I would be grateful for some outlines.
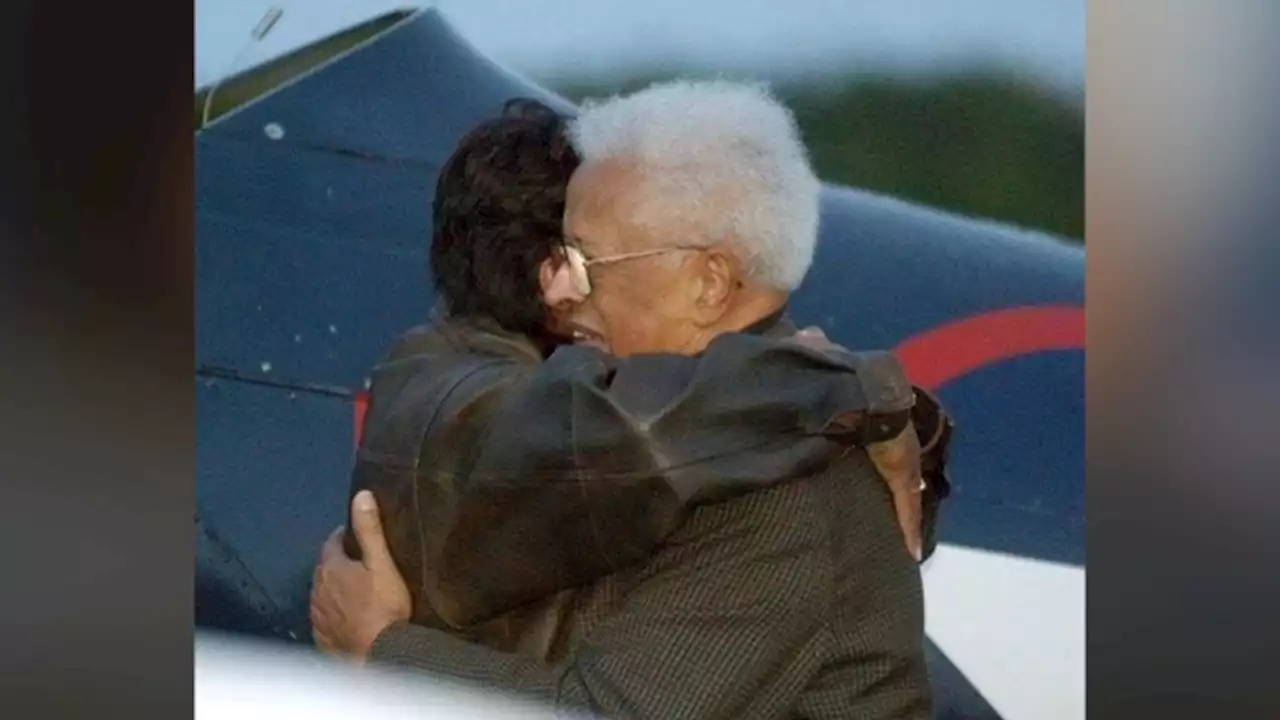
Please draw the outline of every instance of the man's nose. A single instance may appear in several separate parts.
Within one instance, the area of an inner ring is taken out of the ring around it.
[[[568,310],[585,300],[586,296],[576,288],[571,276],[567,262],[555,270],[545,288],[544,293],[544,302],[549,306],[557,310]]]
[[[560,312],[567,313],[571,312],[578,305],[584,300],[575,294],[571,294],[566,296],[554,298],[548,297],[548,302],[553,309]]]

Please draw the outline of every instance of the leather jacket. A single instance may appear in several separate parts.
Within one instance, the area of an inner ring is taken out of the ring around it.
[[[649,355],[619,359],[590,348],[564,345],[545,358],[528,339],[505,332],[487,320],[440,317],[403,335],[376,369],[350,493],[371,488],[378,500],[389,545],[413,595],[416,623],[468,632],[488,645],[513,649],[522,642],[519,616],[555,619],[569,599],[562,593],[648,558],[693,506],[817,472],[849,446],[897,434],[908,420],[916,420],[922,443],[948,441],[934,430],[946,417],[930,395],[921,407],[895,359],[887,352],[818,351],[789,340],[795,329],[723,334],[698,356]],[[942,488],[926,497],[926,522],[932,526]],[[359,556],[353,536],[347,535],[347,552]],[[944,457],[932,473],[945,480]],[[931,526],[925,551],[934,549]]]

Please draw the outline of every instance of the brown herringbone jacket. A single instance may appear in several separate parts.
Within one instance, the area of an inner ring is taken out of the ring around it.
[[[392,548],[425,611],[410,625],[392,627],[378,640],[373,656],[531,693],[558,704],[595,710],[609,717],[927,717],[920,581],[894,523],[893,505],[863,451],[825,431],[846,411],[901,410],[901,384],[868,385],[855,379],[870,357],[818,353],[777,340],[731,334],[698,358],[642,358],[621,362],[575,347],[542,365],[531,347],[511,338],[447,324],[412,333],[383,368],[375,392],[354,486],[379,489]],[[387,462],[391,445],[377,439],[407,426],[425,437],[412,474]],[[425,356],[434,358],[437,390],[410,392]],[[532,392],[549,378],[573,379],[567,392]],[[442,346],[473,354],[469,361],[443,361]],[[430,420],[406,423],[404,413],[424,413]]]

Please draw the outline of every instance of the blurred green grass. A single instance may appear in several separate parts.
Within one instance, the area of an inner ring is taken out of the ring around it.
[[[1054,233],[1082,243],[1084,231],[1084,126],[1082,102],[1032,83],[994,72],[975,72],[926,80],[891,77],[855,76],[819,82],[774,83],[775,93],[794,110],[820,177],[825,181],[882,192],[968,215],[988,217]],[[547,82],[550,87],[573,101],[641,88],[651,82],[681,75],[665,72],[660,75],[645,74],[607,82]]]

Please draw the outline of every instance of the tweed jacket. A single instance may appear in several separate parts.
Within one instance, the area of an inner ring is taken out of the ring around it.
[[[544,362],[530,344],[485,325],[446,319],[408,333],[379,369],[352,490],[369,487],[378,494],[392,550],[415,596],[415,622],[388,628],[374,646],[373,659],[404,663],[532,694],[557,705],[594,710],[610,717],[763,717],[786,716],[926,717],[929,707],[918,574],[901,541],[887,492],[860,446],[877,434],[894,435],[920,403],[887,353],[820,352],[786,341],[795,328],[775,318],[757,331],[722,336],[698,358],[655,356],[618,360],[584,348],[561,348]],[[929,549],[938,500],[946,493],[944,475],[926,493]]]

